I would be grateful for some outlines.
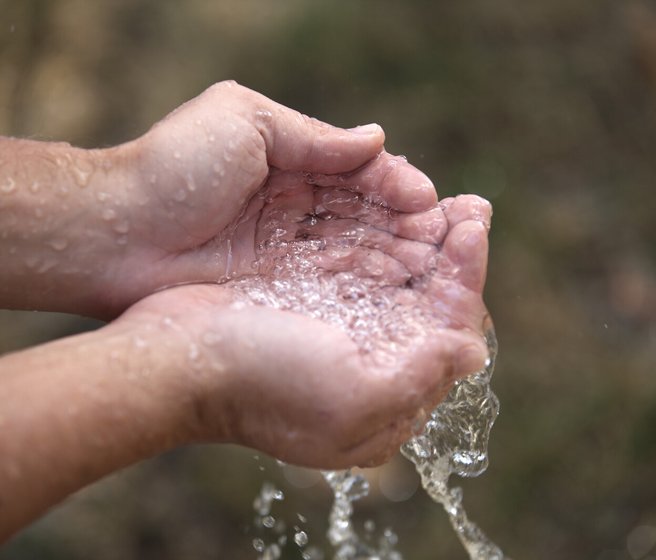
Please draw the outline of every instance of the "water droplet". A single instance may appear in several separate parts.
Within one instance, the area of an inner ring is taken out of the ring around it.
[[[78,186],[82,188],[87,186],[94,171],[94,166],[89,160],[79,157],[73,160],[71,168],[74,178]]]
[[[278,538],[278,541],[277,541],[280,546],[283,547],[286,545],[287,541],[287,535],[283,534]]]
[[[269,122],[272,120],[273,116],[271,112],[272,111],[264,110],[257,110],[255,113],[256,119],[265,122]]]
[[[252,542],[253,548],[258,552],[263,552],[265,548],[265,544],[263,540],[260,538],[254,538]]]
[[[62,251],[67,248],[68,244],[67,240],[63,238],[54,238],[48,242],[48,245],[52,248],[57,251]]]
[[[187,197],[187,193],[185,189],[181,189],[177,190],[173,197],[175,201],[179,202],[183,202],[186,198]]]
[[[181,157],[181,153],[179,151],[175,151],[173,155],[174,158],[176,159],[180,159]]]
[[[262,523],[264,527],[271,528],[273,528],[275,524],[275,519],[272,515],[267,515],[262,519]]]
[[[39,192],[40,186],[38,181],[33,181],[29,189],[31,192],[35,194]]]
[[[13,193],[16,189],[16,185],[15,180],[11,177],[7,177],[5,181],[1,186],[0,184],[0,191],[4,193],[5,194],[9,194]]]
[[[279,546],[275,542],[267,547],[264,551],[262,556],[262,560],[278,560],[281,555],[281,551]]]
[[[215,141],[215,137],[214,134],[210,134],[209,136],[208,134],[208,140],[211,144],[212,143]]]
[[[102,219],[106,221],[110,221],[116,218],[117,214],[115,210],[111,208],[105,208],[101,211],[101,215]]]
[[[213,346],[217,344],[222,340],[222,336],[216,332],[210,331],[206,331],[201,337],[202,342],[208,346]]]
[[[122,220],[118,221],[114,224],[113,228],[116,233],[119,233],[124,234],[129,232],[130,226],[129,222],[126,218]]]
[[[299,520],[303,523],[305,523],[307,522],[307,518],[303,515],[301,513],[297,513],[297,516]]]
[[[186,187],[189,192],[193,192],[196,191],[196,185],[194,180],[192,176],[188,175],[186,179]]]
[[[303,547],[307,545],[309,540],[307,535],[308,534],[301,530],[297,532],[296,532],[294,536],[294,541],[299,547]]]
[[[148,346],[148,344],[146,340],[137,334],[133,339],[134,347],[142,349]]]
[[[190,361],[197,361],[200,356],[200,352],[197,344],[193,343],[190,346],[188,356]]]

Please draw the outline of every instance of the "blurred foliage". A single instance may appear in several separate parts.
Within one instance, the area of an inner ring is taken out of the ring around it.
[[[318,0],[186,0],[0,0],[0,134],[69,141],[82,146],[105,146],[136,137],[167,112],[214,82],[230,77],[300,111],[345,127],[375,121],[385,126],[390,152],[402,153],[436,179],[440,196],[473,191],[489,198],[495,206],[487,300],[496,322],[501,348],[495,383],[503,411],[492,436],[490,470],[480,479],[463,482],[471,514],[513,558],[630,560],[625,539],[639,525],[656,526],[656,194],[656,4],[651,0],[464,1]],[[264,478],[280,478],[276,464],[268,464],[264,476],[248,451],[209,447],[180,450],[130,469],[79,493],[5,547],[0,558],[79,559],[255,558],[250,543],[251,502]],[[398,529],[402,550],[409,559],[464,557],[440,510],[419,493],[411,500],[393,505],[375,487],[360,512]],[[7,351],[94,326],[68,317],[4,312],[0,317],[0,350]],[[289,512],[302,511],[310,517],[310,539],[321,540],[329,503],[326,489],[294,490],[287,488]]]

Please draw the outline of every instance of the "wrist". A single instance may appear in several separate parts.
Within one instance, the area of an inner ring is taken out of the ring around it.
[[[89,334],[88,352],[98,352],[99,360],[107,366],[98,368],[101,372],[98,378],[106,391],[106,413],[123,421],[125,430],[135,437],[128,462],[134,462],[194,441],[197,431],[195,408],[195,395],[189,377],[189,368],[186,363],[188,348],[187,336],[165,321],[153,324],[143,323],[115,322]]]
[[[217,285],[190,285],[164,290],[140,301],[107,327],[108,332],[117,333],[129,340],[124,360],[133,360],[145,375],[153,374],[156,378],[158,399],[163,424],[169,424],[167,431],[177,435],[177,444],[196,442],[223,442],[234,441],[234,399],[239,393],[236,389],[243,377],[239,368],[239,356],[246,351],[231,335],[229,304],[233,301],[232,295]],[[183,294],[191,297],[178,297]]]
[[[0,307],[61,311],[102,316],[105,296],[102,285],[111,267],[107,266],[123,251],[125,222],[129,208],[128,200],[134,181],[130,163],[131,151],[130,145],[104,150],[87,150],[73,147],[67,144],[0,138],[1,149],[8,157],[0,167],[0,184],[4,185],[3,211],[0,215],[0,254],[3,265],[0,275]]]

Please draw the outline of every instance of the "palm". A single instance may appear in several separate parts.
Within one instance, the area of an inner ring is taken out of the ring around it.
[[[378,462],[390,455],[409,434],[418,410],[430,410],[444,396],[455,377],[480,369],[486,357],[483,336],[487,314],[481,295],[485,276],[490,206],[475,195],[448,199],[429,211],[413,214],[393,211],[337,184],[344,181],[328,177],[308,178],[300,173],[275,173],[260,196],[256,196],[238,221],[228,231],[233,256],[221,282],[213,286],[190,286],[151,296],[146,303],[155,312],[179,309],[187,331],[201,333],[217,316],[229,323],[230,346],[239,348],[237,369],[248,373],[240,376],[239,397],[233,397],[244,411],[258,410],[233,421],[234,439],[289,461],[323,467],[337,467],[369,460]],[[327,423],[337,431],[332,449],[323,437]],[[220,392],[202,388],[209,395]]]
[[[256,197],[232,234],[233,255],[224,286],[234,291],[239,299],[310,316],[345,331],[358,347],[381,367],[392,369],[411,364],[431,336],[430,346],[448,344],[459,347],[469,338],[475,347],[479,347],[487,314],[481,298],[487,262],[487,232],[490,216],[489,204],[476,196],[466,196],[444,201],[430,211],[414,214],[393,211],[349,189],[348,181],[325,176],[309,178],[301,174],[281,173],[273,176],[260,196]],[[471,363],[454,366],[457,371],[471,367]]]

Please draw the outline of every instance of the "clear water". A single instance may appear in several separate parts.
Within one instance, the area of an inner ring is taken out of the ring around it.
[[[356,263],[352,270],[337,272],[325,271],[316,257],[332,251],[357,248],[364,242],[364,228],[356,225],[327,240],[313,231],[321,221],[337,219],[322,207],[317,207],[301,224],[292,240],[285,229],[287,217],[284,213],[272,214],[264,227],[271,233],[258,249],[258,262],[255,267],[267,274],[234,279],[226,283],[246,302],[304,314],[340,328],[356,343],[362,353],[372,353],[377,363],[394,364],[405,356],[410,356],[429,339],[440,335],[448,325],[441,309],[421,288],[422,278],[413,278],[413,286],[390,285],[380,280],[380,271],[369,269],[371,262]],[[497,349],[493,328],[489,325],[486,336],[490,358],[484,370],[456,383],[447,397],[432,413],[422,432],[403,445],[402,453],[414,463],[421,477],[423,487],[432,499],[443,506],[458,536],[472,560],[502,560],[505,556],[466,515],[462,503],[462,490],[448,485],[450,475],[478,476],[488,465],[487,445],[491,427],[498,413],[498,402],[489,385]],[[368,482],[360,475],[342,471],[323,473],[335,496],[330,514],[328,537],[335,550],[334,560],[401,560],[402,556],[395,548],[397,539],[391,529],[386,530],[374,545],[371,538],[361,539],[353,527],[353,503],[368,493]],[[257,538],[253,544],[262,559],[278,558],[288,538],[267,511],[272,505],[271,488],[265,487],[256,504],[256,524],[268,531],[279,527],[279,532],[265,540]],[[368,213],[389,213],[387,209],[345,191],[343,202],[360,207]],[[295,531],[293,541],[305,543],[308,534]],[[444,261],[440,261],[440,271],[446,270]]]
[[[497,350],[497,342],[494,331],[491,327],[487,331],[486,336],[490,357],[484,370],[457,382],[444,401],[436,407],[421,434],[413,438],[402,446],[401,452],[414,463],[422,481],[423,488],[432,499],[443,506],[454,530],[472,560],[501,560],[505,558],[501,550],[483,533],[479,527],[468,519],[462,503],[462,489],[457,487],[450,488],[448,484],[451,473],[468,477],[480,475],[488,466],[488,444],[490,431],[499,411],[498,399],[490,389],[490,380],[493,372]]]
[[[468,519],[462,502],[463,496],[461,488],[448,486],[451,474],[467,477],[479,476],[488,466],[488,444],[490,431],[499,411],[499,401],[489,387],[497,352],[497,342],[492,326],[487,329],[486,338],[490,356],[485,369],[456,383],[444,401],[436,407],[422,431],[403,445],[400,452],[414,464],[421,478],[423,488],[434,501],[442,505],[456,534],[472,560],[504,560],[504,554],[483,532],[477,525]],[[328,537],[335,550],[334,560],[402,560],[401,554],[394,549],[397,537],[382,538],[378,546],[371,546],[359,537],[353,527],[353,503],[367,494],[368,484],[364,476],[345,471],[323,473],[335,496],[329,519]]]

